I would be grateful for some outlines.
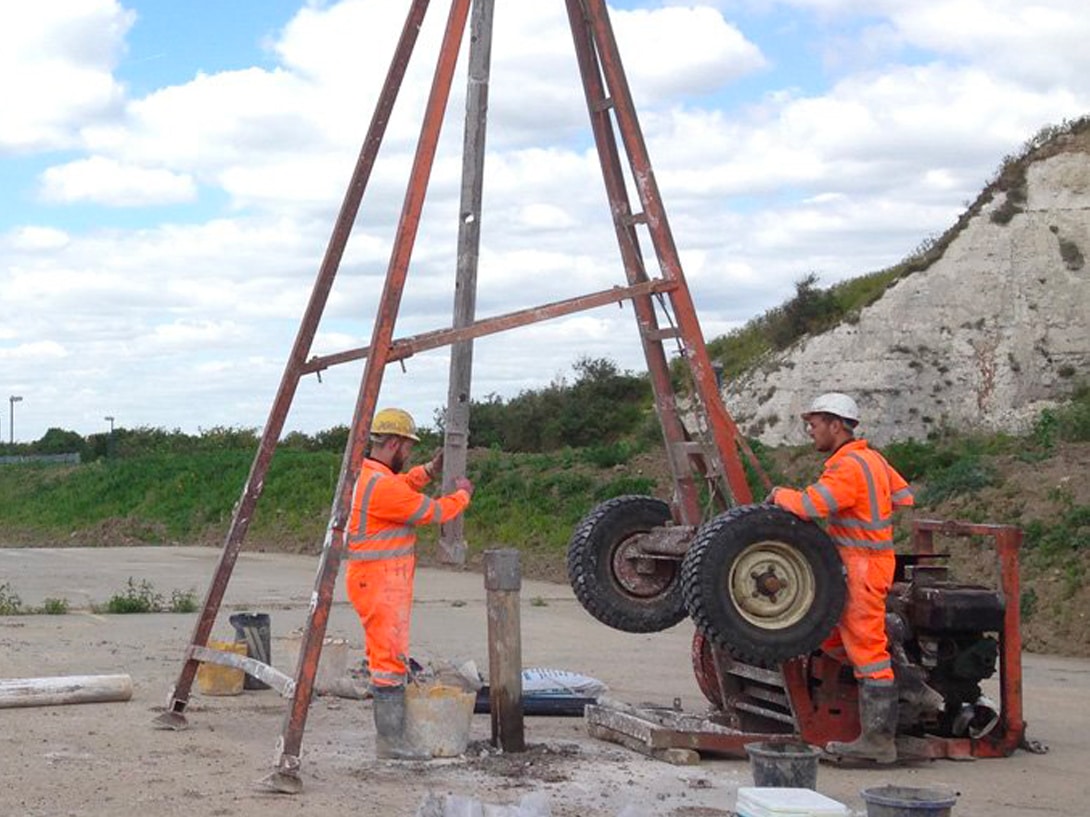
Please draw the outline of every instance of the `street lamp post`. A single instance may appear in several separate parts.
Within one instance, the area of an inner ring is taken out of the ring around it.
[[[11,395],[9,398],[9,445],[14,445],[14,404],[23,400],[23,396]]]
[[[105,416],[104,418],[110,425],[110,429],[107,444],[107,459],[113,459],[114,439],[114,424],[115,416]]]

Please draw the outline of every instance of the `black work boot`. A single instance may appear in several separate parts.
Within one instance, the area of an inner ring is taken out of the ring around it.
[[[376,730],[376,757],[380,759],[426,760],[431,758],[431,754],[410,746],[406,738],[405,723],[406,719],[405,690],[404,686],[373,686],[373,711]]]
[[[859,738],[851,742],[829,742],[825,749],[829,754],[850,759],[862,759],[884,764],[893,763],[897,758],[895,739],[898,711],[898,690],[894,684],[878,684],[864,680],[859,685],[859,701],[861,733]]]

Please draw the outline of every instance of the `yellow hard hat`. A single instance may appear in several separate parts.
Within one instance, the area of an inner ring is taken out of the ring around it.
[[[394,435],[407,438],[415,441],[419,441],[416,431],[416,425],[411,415],[406,411],[396,408],[386,408],[377,412],[374,416],[370,431],[371,435]]]

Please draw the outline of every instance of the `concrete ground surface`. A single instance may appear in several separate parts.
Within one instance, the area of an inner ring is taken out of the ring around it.
[[[330,697],[314,699],[302,747],[303,793],[291,796],[266,793],[254,784],[272,770],[287,702],[270,689],[229,697],[191,696],[187,732],[155,731],[150,723],[164,705],[194,625],[196,614],[104,615],[88,609],[123,591],[130,576],[163,594],[194,589],[202,599],[219,557],[218,548],[50,549],[0,548],[0,581],[19,594],[25,606],[40,606],[46,598],[66,598],[73,609],[67,615],[0,616],[0,678],[127,673],[135,691],[129,702],[0,709],[0,815],[180,815],[353,814],[413,815],[428,795],[458,795],[507,806],[536,791],[555,817],[664,815],[698,817],[732,814],[738,787],[753,785],[748,761],[705,755],[697,766],[673,766],[589,737],[580,718],[536,717],[526,719],[527,754],[488,753],[489,715],[474,715],[470,750],[465,757],[410,764],[375,761],[370,703]],[[889,783],[912,786],[944,784],[961,792],[954,816],[1085,814],[1090,764],[1090,661],[1028,654],[1024,658],[1024,704],[1029,736],[1051,746],[1044,756],[1020,751],[1006,760],[946,761],[871,769],[848,769],[821,764],[816,788],[861,815],[867,812],[859,790]],[[668,705],[677,697],[690,713],[706,709],[690,669],[690,623],[651,636],[620,633],[590,618],[565,585],[526,581],[521,594],[523,665],[580,672],[608,684],[610,697],[634,704]],[[291,673],[318,562],[315,557],[243,552],[239,558],[212,638],[234,636],[226,617],[235,610],[270,613],[274,666]],[[412,654],[420,660],[474,661],[487,673],[487,620],[482,576],[471,572],[425,569],[418,572]],[[339,582],[326,636],[347,639],[360,654],[362,634]]]

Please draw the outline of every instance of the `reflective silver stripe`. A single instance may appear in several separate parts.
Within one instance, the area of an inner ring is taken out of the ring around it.
[[[837,545],[852,547],[858,547],[876,550],[881,550],[892,549],[894,546],[892,540],[887,541],[861,540],[838,535],[830,530],[830,536]]]
[[[874,531],[881,531],[893,528],[891,517],[887,517],[877,522],[869,522],[865,520],[850,518],[838,517],[830,518],[830,524],[836,526],[847,528]]]
[[[826,515],[833,515],[838,509],[838,504],[828,487],[819,483],[817,483],[812,486],[825,502],[828,510]]]
[[[887,659],[882,661],[860,666],[856,668],[857,672],[862,673],[871,673],[886,669],[891,667],[891,661]]]
[[[371,675],[374,680],[391,681],[395,682],[394,686],[405,679],[407,673],[400,673],[375,671]]]
[[[854,452],[846,455],[861,465],[866,480],[869,502],[870,517],[871,521],[876,521],[881,518],[878,504],[878,500],[874,476],[869,465],[862,456]]]
[[[417,510],[405,523],[409,526],[415,526],[417,522],[421,520],[426,514],[430,512],[434,501],[427,497],[423,497],[421,504]]]
[[[913,493],[910,487],[906,487],[893,493],[891,497],[894,501],[913,497]]]
[[[348,538],[348,545],[361,543],[364,539],[364,532],[366,528],[367,512],[371,496],[374,488],[381,476],[379,473],[373,473],[364,490],[360,505],[360,511],[359,520],[362,530],[357,530],[355,534],[351,534]]]
[[[432,500],[433,511],[432,512],[432,519],[429,521],[433,524],[442,524],[442,507],[438,501]]]
[[[894,686],[897,680],[893,679],[885,679],[871,678],[863,676],[856,670],[856,677],[864,681],[869,685],[877,687],[885,687]]]
[[[350,550],[344,558],[348,561],[377,561],[395,558],[413,554],[415,545],[410,545],[405,547],[386,550]]]
[[[823,517],[823,514],[819,513],[807,493],[803,492],[801,496],[801,500],[804,510],[811,519],[818,519]]]
[[[395,528],[391,528],[361,537],[359,542],[375,542],[388,541],[394,539],[404,538],[412,534],[414,530],[410,527],[402,526]]]

